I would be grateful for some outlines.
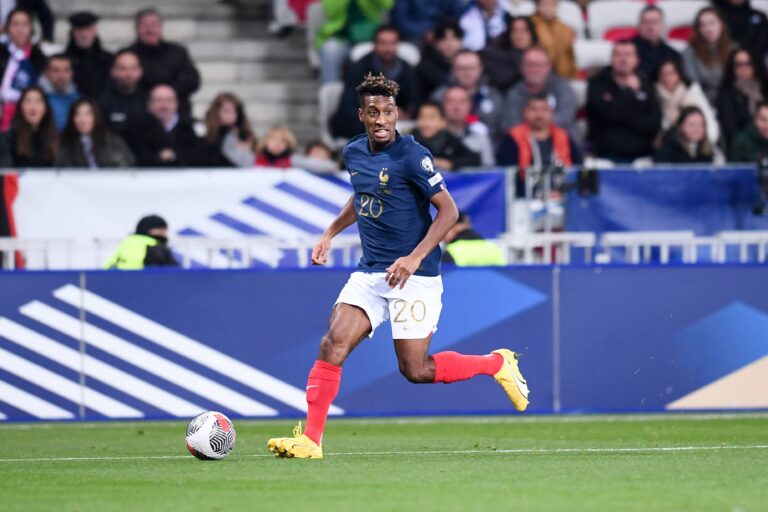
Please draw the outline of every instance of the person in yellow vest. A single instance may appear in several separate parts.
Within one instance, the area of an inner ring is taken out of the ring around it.
[[[502,251],[497,245],[485,239],[478,233],[472,229],[471,219],[467,213],[461,211],[457,223],[449,230],[444,239],[445,247],[441,261],[446,264],[454,264],[458,266],[502,266],[506,264],[506,260]]]
[[[515,166],[519,169],[517,187],[518,193],[524,191],[524,180],[526,171],[532,167],[541,170],[546,170],[551,167],[568,167],[582,163],[582,153],[566,130],[554,124],[552,120],[553,112],[547,97],[542,94],[529,97],[523,111],[523,122],[513,127],[509,131],[501,140],[497,154],[497,164],[501,166]]]
[[[162,217],[155,215],[144,216],[138,223],[135,233],[127,237],[120,245],[114,254],[105,265],[105,269],[132,270],[140,270],[150,266],[178,266],[177,262],[167,245],[168,227],[166,222]]]

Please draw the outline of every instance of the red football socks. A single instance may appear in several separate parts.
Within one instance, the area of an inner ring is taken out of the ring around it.
[[[309,375],[306,388],[306,397],[308,405],[305,434],[320,446],[329,408],[336,397],[340,386],[342,368],[317,359]]]
[[[450,383],[469,379],[477,375],[493,375],[499,371],[504,361],[501,355],[497,354],[481,355],[465,355],[451,351],[436,353],[432,356],[435,364],[435,375],[434,382]]]

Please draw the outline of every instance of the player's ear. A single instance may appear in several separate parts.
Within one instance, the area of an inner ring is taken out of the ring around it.
[[[363,122],[363,111],[362,107],[359,107],[358,110],[358,118],[360,122]]]

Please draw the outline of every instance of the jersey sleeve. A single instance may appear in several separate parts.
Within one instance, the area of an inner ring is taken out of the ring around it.
[[[437,193],[446,189],[445,183],[442,176],[435,168],[433,157],[430,151],[422,146],[418,146],[410,152],[406,174],[408,181],[427,197],[430,198]]]

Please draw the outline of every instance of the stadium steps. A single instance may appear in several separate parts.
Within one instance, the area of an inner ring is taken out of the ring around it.
[[[277,39],[269,35],[267,30],[270,8],[269,0],[247,0],[238,6],[205,0],[155,0],[154,4],[165,17],[164,30],[166,39],[185,44],[198,65],[203,81],[201,88],[193,98],[193,112],[201,119],[217,92],[231,91],[242,97],[257,135],[263,135],[268,128],[275,125],[286,125],[294,131],[302,144],[317,137],[319,133],[317,121],[317,83],[306,59],[306,48],[304,31],[297,31],[287,38]],[[130,44],[134,40],[133,15],[142,4],[116,2],[112,0],[50,0],[51,7],[57,14],[56,37],[58,43],[65,44],[69,28],[67,18],[71,13],[81,9],[90,9],[101,17],[99,34],[106,49],[115,50]]]

